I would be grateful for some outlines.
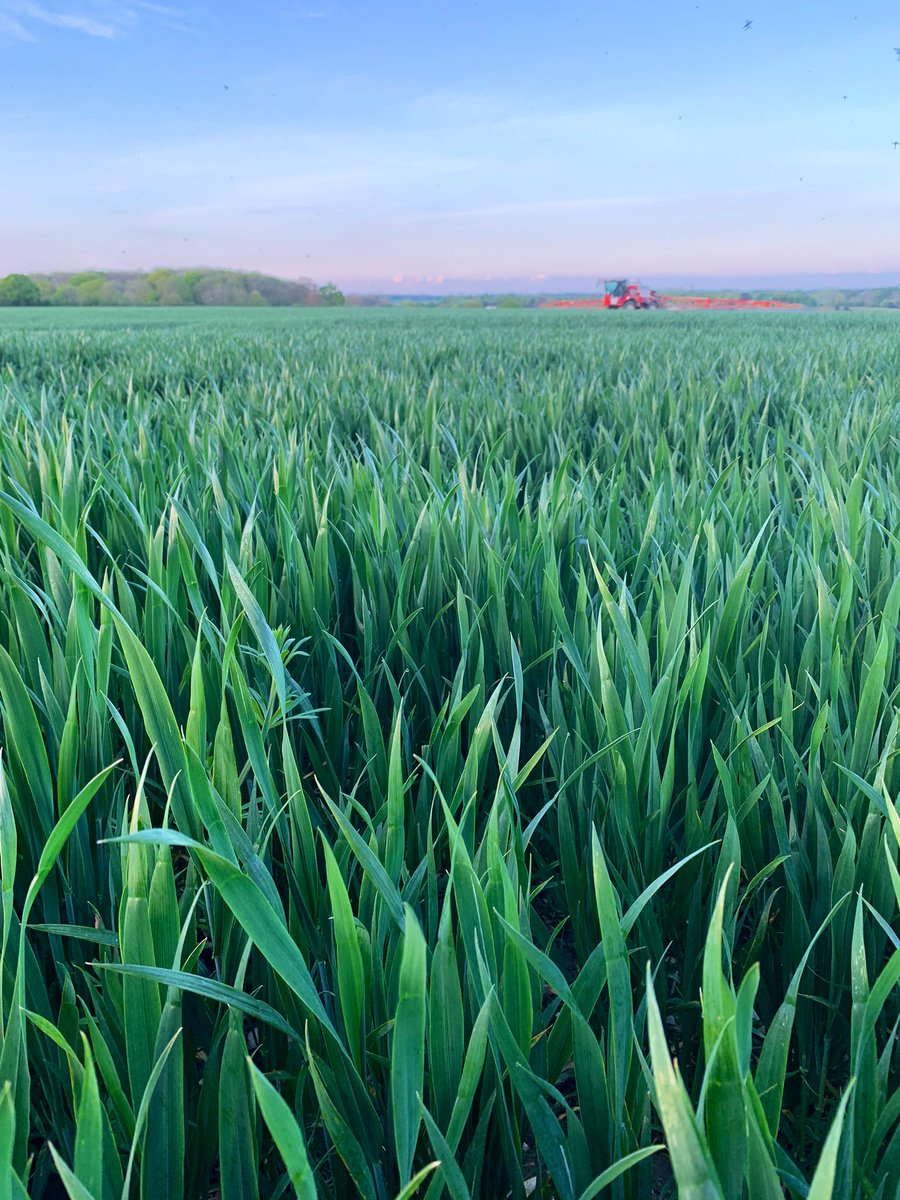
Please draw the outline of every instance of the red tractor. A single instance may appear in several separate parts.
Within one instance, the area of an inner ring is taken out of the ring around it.
[[[602,307],[614,309],[645,309],[652,308],[657,309],[662,306],[661,298],[651,289],[644,291],[640,282],[630,282],[624,279],[598,281],[598,288],[602,281],[604,289],[602,300]]]
[[[650,289],[645,290],[642,284],[624,279],[598,280],[597,287],[603,286],[603,295],[570,299],[548,300],[541,304],[541,308],[596,309],[657,309],[666,308],[685,311],[705,309],[734,311],[767,309],[798,310],[802,308],[802,304],[745,295],[737,298],[727,296],[661,295]]]

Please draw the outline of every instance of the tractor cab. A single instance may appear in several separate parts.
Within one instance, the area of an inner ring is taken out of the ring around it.
[[[610,308],[617,308],[626,306],[631,299],[633,288],[626,279],[602,280],[603,286],[603,306]]]
[[[653,308],[661,308],[661,299],[653,290],[645,290],[640,282],[630,282],[625,279],[602,280],[604,290],[601,303],[603,307],[612,309]]]

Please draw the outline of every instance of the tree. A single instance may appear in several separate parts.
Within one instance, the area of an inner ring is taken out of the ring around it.
[[[106,306],[121,303],[120,292],[102,274],[95,277],[84,280],[76,286],[77,298],[75,302],[78,306]]]
[[[11,274],[0,280],[0,306],[36,306],[42,304],[42,295],[39,288],[30,277],[22,274]]]
[[[0,304],[21,303],[75,306],[119,305],[177,306],[186,305],[237,306],[344,306],[348,300],[334,284],[328,284],[320,291],[312,279],[285,280],[260,274],[208,268],[181,270],[161,268],[146,273],[127,271],[105,272],[97,271],[59,272],[31,277],[13,276],[1,281],[5,293]],[[380,298],[368,298],[362,302],[381,303]]]
[[[204,280],[204,273],[198,270],[189,270],[181,273],[176,285],[177,292],[184,304],[190,305],[198,303],[198,291]]]
[[[328,283],[319,288],[319,295],[323,306],[334,307],[344,306],[346,302],[344,294],[332,283]]]

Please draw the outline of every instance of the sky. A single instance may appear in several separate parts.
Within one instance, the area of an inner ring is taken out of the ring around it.
[[[895,0],[616,0],[276,0],[164,3],[147,0],[0,0],[0,273],[209,265],[332,281],[350,289],[412,293],[464,290],[568,290],[619,274],[651,282],[864,281],[900,284],[900,7]]]

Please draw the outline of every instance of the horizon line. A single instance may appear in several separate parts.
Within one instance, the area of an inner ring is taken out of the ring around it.
[[[707,270],[586,273],[559,271],[520,274],[458,275],[403,273],[381,276],[354,276],[348,273],[324,274],[322,282],[309,275],[288,275],[260,269],[207,264],[182,266],[157,265],[144,267],[86,266],[73,269],[52,269],[7,272],[38,277],[69,276],[94,273],[112,276],[147,275],[157,271],[187,272],[210,271],[262,276],[290,283],[307,282],[318,288],[330,282],[352,295],[373,295],[399,298],[490,295],[497,294],[570,296],[586,290],[596,292],[598,279],[624,278],[651,284],[654,280],[689,291],[710,287],[722,290],[754,290],[758,287],[785,290],[812,291],[830,287],[860,289],[872,286],[900,287],[900,266],[875,270],[804,270],[769,272],[711,271]],[[0,266],[0,278],[6,274]]]

